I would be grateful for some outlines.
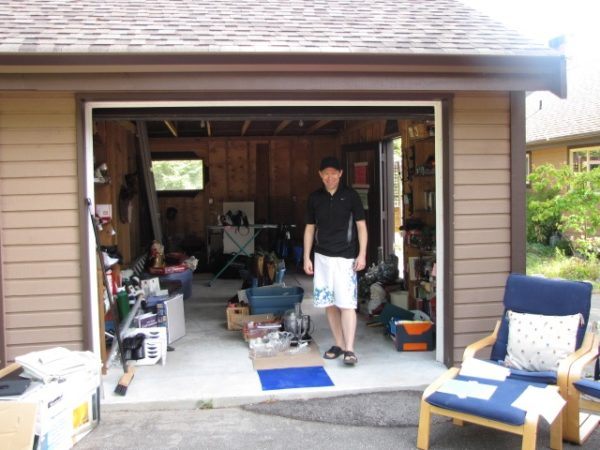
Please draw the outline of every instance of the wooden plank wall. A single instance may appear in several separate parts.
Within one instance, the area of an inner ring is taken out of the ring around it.
[[[73,95],[57,94],[0,93],[0,195],[1,215],[3,283],[5,322],[6,354],[9,361],[24,353],[56,346],[78,350],[83,348],[83,325],[78,208],[81,202],[78,196],[75,103]]]
[[[125,265],[129,264],[140,252],[139,213],[140,192],[139,185],[141,178],[137,169],[135,128],[131,122],[122,123],[114,121],[97,121],[94,125],[94,165],[97,166],[102,163],[107,163],[110,183],[106,184],[95,184],[95,204],[107,203],[112,205],[113,211],[113,219],[109,227],[105,225],[100,233],[101,244],[107,246],[116,245],[121,253]],[[119,197],[121,189],[125,182],[125,174],[132,174],[138,172],[137,193],[132,200],[132,211],[130,224],[123,222],[120,217],[119,204]],[[110,233],[112,227],[116,234]]]
[[[454,293],[454,361],[461,361],[464,347],[492,331],[503,310],[502,303],[505,282],[510,269],[510,104],[509,95],[504,93],[492,94],[460,94],[455,97],[453,116],[454,153]]]
[[[295,239],[301,240],[304,222],[304,213],[308,194],[321,184],[317,173],[320,160],[325,154],[338,154],[338,144],[335,138],[311,137],[277,137],[273,138],[163,138],[150,140],[151,151],[158,152],[194,151],[209,167],[209,180],[204,191],[194,197],[159,197],[159,204],[163,217],[168,207],[177,207],[178,215],[170,229],[173,233],[195,236],[204,241],[207,225],[217,224],[218,215],[223,214],[223,201],[255,201],[255,221],[266,223],[295,223],[297,227],[293,234]]]

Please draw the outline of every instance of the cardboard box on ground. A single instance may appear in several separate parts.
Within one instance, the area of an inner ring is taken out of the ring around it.
[[[28,377],[33,381],[22,394],[10,396],[0,396],[0,434],[2,438],[0,448],[5,449],[63,450],[71,448],[98,424],[100,413],[99,391],[101,364],[100,360],[90,352],[74,352],[58,347],[52,349],[29,353],[16,358],[17,362],[0,372],[0,379],[5,379],[11,376]]]

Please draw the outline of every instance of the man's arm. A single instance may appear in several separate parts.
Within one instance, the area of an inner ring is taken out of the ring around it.
[[[354,270],[357,271],[363,270],[366,266],[366,252],[367,248],[368,236],[367,228],[365,220],[361,220],[356,222],[357,229],[358,235],[359,249],[359,253],[355,261]]]
[[[314,239],[315,229],[315,224],[307,224],[305,227],[303,245],[304,245],[303,266],[305,273],[312,275],[313,273],[313,265],[311,259],[310,260],[311,251]]]

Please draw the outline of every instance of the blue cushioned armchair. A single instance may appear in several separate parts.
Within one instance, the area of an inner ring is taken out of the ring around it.
[[[503,299],[504,309],[503,317],[497,324],[492,334],[468,346],[464,351],[463,360],[474,357],[478,351],[491,346],[490,360],[502,364],[507,354],[509,327],[507,316],[507,310],[523,313],[553,316],[564,316],[580,313],[583,319],[578,329],[575,352],[562,360],[559,365],[557,370],[543,371],[539,372],[511,369],[510,378],[531,382],[557,385],[562,396],[567,400],[568,394],[568,376],[575,361],[592,351],[594,340],[593,333],[586,333],[591,304],[592,285],[585,282],[570,281],[514,274],[510,274],[507,280]],[[574,419],[567,417],[567,407],[563,414],[565,438],[570,432],[567,421]]]

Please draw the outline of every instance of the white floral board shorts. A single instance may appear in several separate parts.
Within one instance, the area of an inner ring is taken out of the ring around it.
[[[354,270],[354,259],[325,256],[321,254],[315,253],[313,286],[314,285],[313,299],[315,307],[325,308],[334,305],[340,308],[356,309],[357,304],[357,276]]]

